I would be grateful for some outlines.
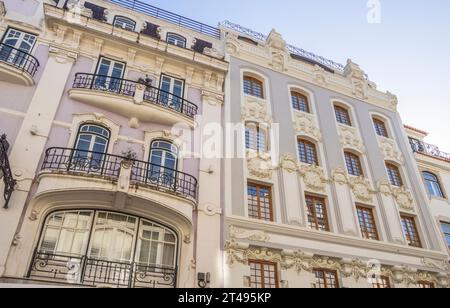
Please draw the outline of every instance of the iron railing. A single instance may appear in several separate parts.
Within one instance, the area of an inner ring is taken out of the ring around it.
[[[35,57],[28,53],[20,50],[16,48],[0,42],[0,61],[23,71],[27,73],[33,78],[39,66],[39,61]]]
[[[177,271],[176,267],[166,267],[154,265],[148,265],[135,262],[118,262],[93,258],[86,256],[73,256],[62,254],[49,253],[36,250],[34,254],[28,274],[28,278],[36,278],[48,280],[52,282],[56,282],[93,287],[135,288],[175,288],[177,281]]]
[[[13,192],[15,189],[16,182],[13,177],[13,176],[9,162],[8,155],[9,144],[6,139],[6,135],[4,133],[0,138],[0,180],[4,179],[3,180],[4,184],[4,192],[3,192],[5,203],[3,208],[8,208],[8,205]]]
[[[220,29],[204,24],[168,11],[164,10],[143,2],[135,0],[110,0],[110,2],[135,11],[148,15],[191,30],[219,39],[221,38],[221,34]]]
[[[140,161],[135,161],[132,167],[132,171],[131,180],[136,183],[148,185],[165,191],[193,199],[196,199],[197,189],[197,179],[190,175],[173,169],[160,167],[161,166],[146,162]]]
[[[49,148],[46,153],[41,169],[43,171],[47,170],[79,174],[88,174],[106,177],[116,180],[119,178],[122,161],[126,161],[131,164],[131,180],[133,184],[147,186],[186,198],[195,200],[197,195],[197,179],[189,174],[151,163],[136,160],[125,157],[97,152],[80,150],[68,148]]]
[[[426,143],[417,139],[409,138],[412,149],[415,153],[419,153],[445,160],[450,162],[450,153],[442,152],[437,146]]]
[[[137,86],[139,82],[109,76],[83,73],[76,73],[73,88],[80,89],[89,89],[108,92],[131,97],[135,95]],[[198,112],[198,107],[193,103],[181,97],[149,85],[145,85],[144,96],[144,102],[150,103],[175,111],[191,118],[194,118]]]
[[[287,48],[289,52],[299,57],[304,58],[327,67],[330,69],[338,71],[342,73],[346,67],[341,64],[310,52],[298,47],[288,44]],[[226,20],[219,25],[242,34],[261,42],[266,42],[267,38],[267,35],[252,30]]]

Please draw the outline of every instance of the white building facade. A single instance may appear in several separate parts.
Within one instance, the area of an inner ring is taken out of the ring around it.
[[[157,288],[225,287],[230,288],[402,288],[450,288],[448,241],[450,209],[446,191],[450,190],[448,157],[426,152],[423,132],[404,127],[397,111],[397,99],[393,94],[380,92],[359,66],[349,60],[346,67],[287,44],[275,30],[267,36],[228,22],[212,27],[138,1],[122,0],[1,0],[0,5],[0,134],[5,134],[0,141],[1,192],[0,209],[0,283],[84,287]]]

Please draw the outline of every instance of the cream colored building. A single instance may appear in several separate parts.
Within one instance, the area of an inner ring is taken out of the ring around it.
[[[349,60],[346,67],[288,44],[275,29],[267,36],[228,22],[212,27],[138,1],[124,0],[0,0],[0,133],[7,135],[0,140],[1,191],[6,195],[0,202],[0,283],[84,287],[188,287],[281,287],[285,288],[336,287],[350,288],[377,287],[450,287],[448,244],[443,230],[450,221],[447,193],[450,189],[448,157],[425,146],[423,132],[403,127],[394,94],[381,92],[358,65]],[[424,172],[435,175],[438,184],[423,179]]]
[[[397,109],[397,98],[389,92],[381,92],[358,65],[349,60],[345,66],[287,44],[275,30],[265,35],[229,22],[223,22],[222,27],[225,38],[226,59],[230,64],[225,91],[225,123],[241,122],[246,128],[237,144],[245,146],[246,157],[242,159],[225,159],[224,178],[224,239],[225,260],[224,271],[226,287],[266,287],[313,288],[449,287],[448,244],[444,239],[439,220],[448,221],[448,199],[429,198]],[[418,155],[419,169],[434,169],[444,182],[448,161],[425,162],[434,160]]]

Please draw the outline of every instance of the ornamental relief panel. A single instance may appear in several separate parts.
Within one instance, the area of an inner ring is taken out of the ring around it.
[[[267,105],[266,101],[253,97],[249,96],[245,96],[244,102],[244,106],[242,108],[242,121],[251,121],[255,122],[262,123],[272,124],[272,119],[267,110]]]
[[[378,140],[379,146],[383,155],[384,155],[385,160],[389,160],[394,161],[402,165],[404,161],[403,156],[396,143],[393,139],[386,138],[381,136],[378,136]]]
[[[374,195],[376,192],[371,186],[369,180],[363,177],[353,177],[349,178],[349,184],[352,190],[355,197],[358,201],[367,202],[372,202],[373,200]]]
[[[250,246],[251,245],[236,242],[232,240],[226,242],[224,249],[226,254],[226,262],[230,267],[237,263],[247,265],[249,260],[260,260],[278,263],[282,270],[288,270],[293,269],[298,275],[304,271],[311,273],[314,268],[321,268],[338,271],[340,275],[347,278],[352,277],[357,281],[361,279],[368,279],[368,276],[374,273],[391,278],[396,283],[405,283],[407,286],[414,285],[419,281],[434,282],[437,286],[446,287],[449,285],[450,279],[447,274],[441,274],[425,271],[421,271],[405,266],[386,266],[380,265],[375,272],[374,264],[370,261],[366,262],[358,258],[350,259],[343,259],[317,255],[310,253],[306,253],[299,250],[295,251],[287,250],[275,250],[267,248]]]
[[[339,124],[338,126],[339,128],[339,132],[340,142],[342,146],[342,147],[356,150],[361,153],[365,153],[365,148],[362,140],[357,129],[353,127],[348,126]]]
[[[242,229],[235,226],[230,226],[229,229],[229,235],[231,239],[245,239],[257,242],[261,242],[265,243],[269,242],[270,238],[268,234],[267,233],[263,231]]]
[[[318,126],[314,115],[302,112],[295,112],[294,128],[296,133],[300,135],[304,135],[314,139],[318,141],[322,141],[322,137],[321,132]]]
[[[290,173],[298,172],[298,173],[302,178],[307,189],[316,192],[323,192],[326,190],[326,186],[329,182],[329,179],[326,177],[324,169],[318,166],[299,163],[297,157],[291,154],[287,154],[282,157],[279,167],[283,170],[285,170]]]
[[[400,187],[392,186],[387,180],[383,180],[378,183],[378,191],[386,196],[391,195],[395,200],[399,208],[404,211],[413,212],[415,211],[414,203],[414,199],[410,190],[405,187],[406,186]]]
[[[262,153],[258,153],[254,155],[248,151],[247,154],[247,168],[250,175],[259,179],[272,179],[273,175],[273,171],[275,171],[276,167],[273,163],[270,155],[265,155]]]

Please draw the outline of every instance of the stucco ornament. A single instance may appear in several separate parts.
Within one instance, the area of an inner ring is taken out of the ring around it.
[[[298,171],[299,169],[297,157],[291,154],[285,154],[282,158],[280,164],[280,168],[290,173],[294,173]]]
[[[285,257],[284,256],[284,261],[282,265],[282,268],[286,270],[289,269],[293,269],[295,270],[297,274],[299,274],[303,271],[310,271],[312,270],[310,261],[313,259],[314,255],[312,254],[307,254],[301,251],[293,251],[295,252],[284,253]]]
[[[428,267],[444,271],[446,271],[450,270],[450,268],[449,263],[445,260],[435,260],[427,258],[422,258],[421,260],[422,264]]]
[[[305,184],[308,189],[319,192],[320,191],[324,191],[328,182],[328,180],[325,175],[324,171],[322,168],[315,165],[303,165],[303,163],[300,167],[299,173],[303,178]]]
[[[388,180],[382,180],[378,182],[378,191],[383,194],[387,196],[391,194],[391,186]]]
[[[278,251],[267,248],[250,246],[233,241],[227,241],[224,248],[227,254],[227,264],[231,266],[232,265],[237,262],[243,264],[248,264],[248,260],[261,260],[279,263],[283,263],[283,258],[282,254]]]
[[[218,50],[219,49],[205,47],[204,51],[202,52],[206,55],[219,59],[223,59],[224,56],[222,52]]]
[[[316,64],[314,67],[313,71],[314,79],[318,84],[324,86],[328,84],[328,78],[325,69],[320,66]]]
[[[244,106],[242,108],[242,121],[253,121],[255,122],[271,124],[272,122],[271,116],[267,113],[267,106],[266,102],[256,98],[249,96],[245,98]]]
[[[414,211],[413,198],[411,192],[404,187],[391,187],[391,190],[394,197],[399,207],[403,210],[410,211]]]
[[[332,180],[337,183],[341,185],[344,185],[348,183],[347,173],[346,172],[343,168],[340,167],[333,170],[332,175]]]
[[[272,162],[270,156],[266,157],[262,155],[247,155],[247,167],[250,175],[260,179],[272,179],[274,169],[275,170],[276,169]]]
[[[366,79],[364,71],[362,71],[358,64],[354,63],[349,59],[346,66],[345,65],[344,74],[351,82],[353,90],[352,91],[353,95],[361,99],[366,99],[368,98],[367,94],[368,90],[368,83]]]
[[[223,95],[208,91],[202,91],[202,100],[205,101],[212,106],[220,106],[222,105],[224,101],[224,97]]]
[[[389,103],[389,108],[390,106],[391,110],[396,111],[398,106],[398,100],[397,96],[388,91],[386,94],[387,94]]]
[[[391,160],[401,164],[403,164],[403,156],[397,145],[393,139],[386,138],[379,135],[378,139],[380,148],[385,158],[385,160]]]
[[[265,232],[264,231],[252,230],[247,230],[239,228],[234,226],[230,226],[229,229],[229,233],[231,238],[234,239],[247,239],[252,241],[259,242],[267,243],[270,239],[269,235]]]
[[[239,53],[240,47],[240,43],[237,35],[231,32],[228,32],[226,36],[226,51],[227,53],[232,55],[236,55]]]
[[[350,148],[356,150],[361,153],[365,153],[365,148],[362,140],[356,128],[340,124],[339,127],[339,132],[340,142],[343,148]]]
[[[392,270],[393,275],[392,276],[394,282],[399,283],[403,283],[407,285],[408,286],[416,283],[416,275],[417,271],[409,267],[405,266],[394,266]]]
[[[266,40],[266,45],[269,49],[269,53],[271,56],[271,63],[268,64],[274,68],[274,69],[281,72],[285,71],[287,51],[286,53],[286,45],[287,45],[285,41],[282,37],[280,33],[279,33],[273,28]]]
[[[6,13],[6,8],[5,10],[4,2],[2,1],[0,1],[0,22],[2,22]]]
[[[299,134],[305,135],[314,139],[317,141],[321,141],[322,137],[321,132],[317,124],[316,123],[314,116],[311,114],[300,112],[296,112],[295,117],[294,124],[294,128],[298,135]]]
[[[355,258],[357,259],[347,260],[343,260],[342,263],[342,273],[344,277],[354,277],[357,283],[362,278],[366,279],[369,271],[369,269],[366,263],[365,264],[362,260]]]
[[[372,188],[370,183],[369,180],[363,177],[351,177],[349,180],[349,184],[352,189],[354,195],[359,201],[368,202],[372,202],[373,200],[373,196],[375,192]]]

